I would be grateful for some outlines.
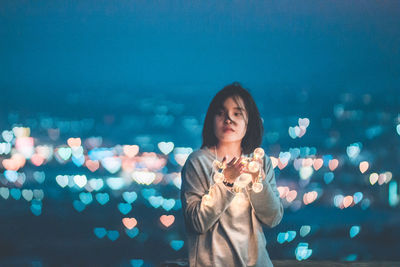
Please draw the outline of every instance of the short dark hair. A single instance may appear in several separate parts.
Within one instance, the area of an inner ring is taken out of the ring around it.
[[[260,147],[264,130],[259,111],[253,98],[249,92],[241,86],[239,82],[235,82],[226,86],[215,95],[208,108],[204,122],[202,133],[203,142],[201,148],[206,147],[210,147],[218,144],[219,141],[215,135],[214,123],[214,119],[218,111],[223,107],[223,103],[230,97],[233,97],[237,103],[237,98],[241,98],[246,108],[248,121],[246,133],[241,144],[243,153],[248,154],[252,153],[256,147]]]

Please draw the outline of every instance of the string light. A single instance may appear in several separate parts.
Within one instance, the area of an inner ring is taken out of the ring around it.
[[[259,171],[260,165],[257,161],[251,161],[248,165],[248,170],[253,173]]]
[[[254,157],[257,159],[262,159],[260,158],[264,157],[265,154],[263,149],[261,148],[256,148],[254,151]]]
[[[258,193],[262,191],[263,187],[262,183],[258,182],[254,183],[252,186],[252,190],[256,193]]]
[[[214,177],[213,176],[215,183],[219,183],[223,182],[223,181],[225,178],[223,174],[224,173],[219,172],[215,172]]]
[[[258,171],[258,175],[256,179],[252,185],[252,190],[256,193],[261,192],[263,188],[263,184],[260,182],[262,178],[262,170],[260,160],[264,157],[265,153],[262,148],[256,148],[253,153],[253,157],[244,157],[241,162],[249,172],[254,173]],[[213,161],[212,166],[214,174],[213,176],[214,184],[210,187],[209,192],[202,197],[202,201],[205,205],[209,206],[213,205],[214,201],[212,196],[212,192],[214,185],[218,183],[222,183],[225,179],[223,172],[227,165],[217,160],[217,153],[215,150],[216,159]],[[245,195],[242,191],[252,180],[252,175],[248,173],[242,173],[236,180],[234,184],[235,197],[235,201],[241,202],[245,202]]]
[[[209,193],[207,194],[205,194],[202,198],[202,203],[203,203],[207,206],[211,206],[213,203],[214,202],[213,199]]]
[[[235,182],[235,186],[236,186],[240,188],[244,188],[250,183],[252,179],[252,175],[247,173],[242,173],[237,179]]]

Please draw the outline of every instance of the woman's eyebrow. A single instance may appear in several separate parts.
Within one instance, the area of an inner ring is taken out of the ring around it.
[[[246,109],[239,107],[235,107],[232,109],[241,110],[239,111],[243,111]],[[227,108],[225,107],[220,107],[219,110],[227,110]]]

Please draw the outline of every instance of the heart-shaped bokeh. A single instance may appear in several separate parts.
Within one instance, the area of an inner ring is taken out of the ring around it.
[[[127,229],[131,229],[135,227],[137,224],[137,220],[134,218],[123,218],[122,221],[124,225]]]
[[[363,198],[363,193],[361,192],[356,192],[353,196],[353,200],[355,204],[358,204]]]
[[[45,180],[45,173],[40,171],[35,171],[33,174],[34,179],[39,183],[42,184]]]
[[[86,207],[84,203],[78,200],[74,200],[73,202],[73,206],[76,211],[81,212],[86,208],[84,207]]]
[[[172,215],[162,215],[160,218],[161,223],[166,227],[168,228],[169,227],[174,223],[175,219],[176,218]]]
[[[174,143],[172,142],[160,142],[159,144],[158,142],[158,147],[160,150],[164,155],[168,155],[174,148]]]
[[[124,154],[130,158],[132,158],[136,156],[138,154],[139,150],[139,146],[135,145],[124,145],[123,148]]]
[[[5,199],[8,199],[10,194],[9,189],[5,187],[0,187],[0,196]]]
[[[293,139],[297,138],[297,135],[294,127],[289,127],[288,132],[290,137]]]
[[[95,234],[97,238],[101,239],[104,238],[107,233],[107,230],[105,228],[99,227],[98,228],[94,228],[94,234]]]
[[[147,199],[151,196],[155,196],[156,192],[157,191],[153,188],[143,188],[141,191],[142,196],[146,199]]]
[[[122,195],[123,199],[128,203],[130,204],[134,202],[137,198],[137,193],[135,192],[124,192]]]
[[[79,157],[72,156],[71,159],[74,164],[78,167],[80,167],[85,163],[85,159],[84,155],[80,155]]]
[[[69,181],[69,179],[67,175],[57,175],[56,177],[56,181],[60,187],[64,188],[64,187],[68,185]]]
[[[76,185],[81,188],[83,188],[87,183],[87,179],[86,175],[74,175],[73,180]]]
[[[119,171],[121,167],[121,159],[117,157],[107,157],[101,160],[101,162],[102,166],[109,172],[112,174],[113,174]]]
[[[109,230],[107,233],[107,237],[112,241],[114,241],[118,239],[119,237],[119,232],[115,230]]]
[[[123,214],[125,215],[129,213],[132,209],[132,208],[131,204],[127,203],[119,203],[118,206],[119,211]]]
[[[300,236],[304,237],[308,235],[310,233],[311,229],[312,228],[308,225],[302,225],[300,229]]]
[[[361,226],[352,226],[350,230],[350,238],[354,238],[355,236],[359,234],[361,228],[359,227]]]
[[[334,173],[330,172],[328,172],[324,174],[324,182],[327,184],[331,183],[334,178]]]
[[[363,161],[359,163],[359,169],[361,173],[365,173],[368,169],[369,167],[369,163],[367,161]]]
[[[40,166],[44,163],[45,159],[41,155],[37,154],[33,154],[30,159],[32,164],[36,166],[36,167]]]
[[[93,200],[93,197],[91,193],[90,192],[84,193],[86,192],[81,192],[79,195],[79,197],[82,203],[84,203],[86,205],[90,204]]]
[[[313,166],[316,171],[320,169],[322,167],[323,163],[323,159],[319,158],[318,158],[314,160],[313,165]]]
[[[29,202],[30,201],[33,199],[33,191],[29,189],[23,189],[22,192],[22,196],[25,200]]]
[[[287,193],[286,198],[286,199],[289,203],[295,200],[297,196],[297,191],[295,190],[291,190]]]
[[[184,241],[182,240],[172,240],[170,243],[171,248],[176,251],[180,250],[183,246],[184,245]]]
[[[169,211],[175,206],[175,200],[173,199],[164,199],[162,203],[162,207],[164,210]]]
[[[311,121],[307,118],[299,118],[298,121],[299,126],[302,126],[306,128],[309,126],[310,122]]]
[[[78,136],[78,138],[70,138],[67,140],[67,144],[71,147],[77,147],[81,146],[81,140]]]
[[[142,267],[144,263],[144,260],[140,259],[131,259],[130,262],[131,266],[134,267]]]
[[[188,154],[184,154],[178,153],[180,154],[174,154],[174,158],[177,163],[181,166],[183,166],[185,163],[189,155]]]
[[[42,203],[39,201],[32,201],[31,206],[30,208],[32,213],[36,216],[37,216],[41,215],[42,211]]]
[[[17,188],[12,188],[11,190],[10,188],[10,193],[13,199],[14,198],[15,200],[19,200],[21,197],[21,190]]]
[[[161,206],[164,200],[162,196],[150,196],[148,199],[149,203],[155,208],[157,208]]]
[[[370,173],[369,180],[371,184],[372,185],[373,185],[378,181],[379,175],[376,173],[372,173],[371,175]]]
[[[308,243],[299,243],[295,250],[296,259],[299,261],[305,260],[309,258],[311,255],[312,254],[312,250],[308,248]]]
[[[33,192],[33,197],[37,200],[41,201],[44,197],[44,191],[41,189],[34,189]]]
[[[88,182],[89,185],[93,190],[98,191],[102,189],[104,185],[104,181],[100,178],[97,179],[95,178],[91,179]]]
[[[13,140],[14,136],[13,132],[11,131],[4,130],[2,133],[2,137],[4,140],[5,141],[8,143],[9,143]]]
[[[353,197],[351,196],[346,196],[345,198],[344,196],[343,203],[344,208],[346,208],[350,206],[353,202]]]
[[[69,159],[72,153],[72,152],[71,148],[67,147],[61,147],[57,149],[57,154],[65,161]]]
[[[92,172],[94,172],[99,168],[100,164],[99,161],[95,160],[93,161],[89,159],[85,162],[85,166]]]
[[[332,172],[333,171],[338,167],[339,163],[340,162],[336,159],[333,159],[329,161],[329,168]]]
[[[136,237],[139,233],[139,229],[136,227],[135,227],[131,229],[125,229],[125,233],[129,236],[128,237],[132,238]]]
[[[95,197],[98,202],[102,205],[104,205],[108,202],[110,198],[109,199],[109,194],[107,193],[97,193]]]

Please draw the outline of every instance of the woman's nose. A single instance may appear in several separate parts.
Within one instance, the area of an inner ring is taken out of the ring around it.
[[[234,121],[230,118],[228,114],[225,115],[225,120],[224,120],[227,124],[228,122],[228,121],[233,123]]]

